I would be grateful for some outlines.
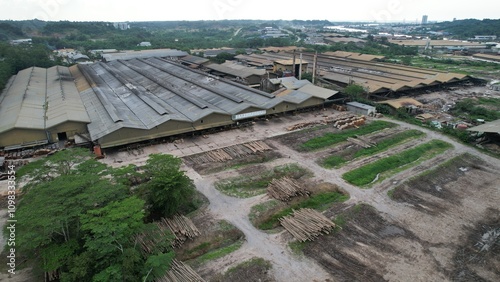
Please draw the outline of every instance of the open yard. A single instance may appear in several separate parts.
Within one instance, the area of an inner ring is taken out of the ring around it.
[[[382,119],[368,119],[366,125],[343,132],[327,124],[292,132],[287,130],[291,125],[322,120],[327,116],[339,114],[330,108],[320,112],[283,116],[257,123],[250,128],[221,132],[209,136],[186,139],[175,146],[175,154],[183,159],[183,169],[193,181],[198,191],[208,199],[209,204],[193,214],[189,215],[202,234],[194,240],[188,240],[177,251],[177,258],[189,265],[207,281],[276,281],[280,282],[325,281],[500,281],[500,160],[457,142],[438,132],[397,121]],[[316,209],[337,225],[330,234],[319,235],[313,242],[298,242],[289,232],[279,225],[279,218],[303,207]],[[265,194],[270,182],[288,176],[309,192],[284,203]],[[342,158],[343,164],[324,167],[324,161],[332,155]],[[361,173],[348,182],[344,175],[367,166],[371,171]],[[145,152],[169,152],[165,144],[160,147],[145,148]],[[115,162],[118,157],[102,160],[115,166],[125,164]],[[127,162],[141,165],[145,160],[141,159]],[[366,184],[372,189],[361,189]],[[365,178],[362,183],[353,184]]]

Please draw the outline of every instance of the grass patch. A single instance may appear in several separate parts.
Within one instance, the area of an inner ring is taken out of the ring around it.
[[[313,195],[303,201],[289,206],[275,213],[261,223],[259,224],[258,228],[264,230],[269,230],[275,228],[279,225],[279,218],[286,216],[293,213],[293,210],[304,208],[308,208],[315,209],[321,211],[325,210],[330,207],[332,203],[337,202],[343,202],[349,199],[349,195],[343,193],[335,192],[325,192],[319,194]]]
[[[354,137],[357,135],[364,135],[387,128],[390,128],[398,126],[396,124],[384,121],[374,121],[370,123],[363,126],[358,129],[349,129],[335,133],[327,133],[322,136],[311,139],[300,145],[300,149],[304,151],[308,151],[317,150],[323,148],[345,141],[350,137]]]
[[[228,274],[236,272],[240,269],[243,268],[248,268],[254,266],[255,266],[268,270],[272,268],[272,264],[268,261],[262,258],[259,258],[255,257],[253,258],[227,270],[226,274]]]
[[[381,159],[343,174],[343,179],[352,184],[359,186],[363,186],[372,183],[376,177],[376,176],[380,174],[379,181],[388,176],[392,173],[396,173],[405,169],[407,169],[409,164],[417,165],[417,164],[433,157],[434,156],[439,154],[452,147],[452,145],[443,141],[437,140],[433,140],[429,142],[415,147],[392,156]]]
[[[353,159],[357,159],[355,158],[370,156],[386,150],[390,148],[405,142],[411,139],[417,138],[425,135],[426,134],[418,130],[408,130],[396,134],[387,139],[381,141],[375,146],[368,148],[364,148],[357,151],[354,155]],[[322,165],[326,168],[330,168],[339,167],[350,160],[342,157],[342,156],[335,155],[329,157],[324,160]]]
[[[247,176],[246,175],[221,180],[215,183],[215,187],[224,194],[235,197],[244,198],[250,197],[262,194],[266,192],[266,188],[273,179],[287,176],[296,179],[304,177],[312,176],[312,173],[308,170],[299,166],[298,164],[288,164],[286,165],[278,166],[271,170],[257,175]]]
[[[209,261],[217,259],[227,255],[228,254],[235,251],[241,247],[244,241],[244,239],[240,239],[232,244],[212,251],[206,253],[202,255],[191,261],[190,262],[191,265],[201,265]]]
[[[306,247],[308,242],[307,241],[303,242],[296,240],[298,241],[293,241],[288,244],[293,253],[297,255],[301,255],[303,253],[303,249]]]

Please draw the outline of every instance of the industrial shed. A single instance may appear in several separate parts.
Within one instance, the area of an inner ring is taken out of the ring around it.
[[[75,134],[87,133],[87,125],[90,121],[68,68],[60,66],[55,66],[48,69],[33,67],[21,71],[11,79],[0,97],[0,143],[0,147],[8,147],[15,148],[60,141],[74,138]]]
[[[348,111],[350,111],[360,115],[364,115],[368,116],[373,115],[376,113],[376,108],[373,106],[357,102],[348,102],[346,104]]]
[[[24,70],[12,79],[4,92],[0,97],[0,147],[48,143],[66,139],[71,139],[76,135],[75,141],[90,141],[106,148],[186,133],[231,125],[257,117],[323,105],[325,100],[337,92],[319,88],[292,89],[286,93],[276,95],[257,90],[162,58],[155,57],[146,59],[116,60],[105,63],[81,64],[70,67],[32,68]]]
[[[89,114],[91,122],[88,126],[91,139],[103,148],[116,146],[168,136],[234,124],[238,121],[266,115],[299,109],[305,107],[323,105],[324,97],[298,91],[280,97],[204,73],[176,63],[158,58],[149,59],[117,60],[112,62],[81,65],[73,69],[83,102]]]
[[[260,87],[261,80],[266,76],[266,70],[262,69],[257,69],[248,67],[241,65],[237,65],[231,62],[227,63],[221,64],[210,64],[206,66],[212,74],[223,77],[228,79],[233,80],[252,87]]]

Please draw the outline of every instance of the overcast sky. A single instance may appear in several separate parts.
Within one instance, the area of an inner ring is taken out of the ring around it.
[[[423,15],[428,15],[429,21],[443,21],[457,19],[475,18],[480,19],[486,18],[495,19],[500,18],[500,0],[483,0],[476,3],[470,3],[448,0],[357,0],[336,1],[318,0],[281,1],[259,0],[178,0],[174,1],[162,0],[0,0],[0,20],[17,20],[36,19],[51,21],[65,20],[76,21],[158,21],[181,20],[211,20],[234,19],[290,20],[295,19],[310,20],[314,19],[336,21],[400,21],[413,22],[420,21]]]

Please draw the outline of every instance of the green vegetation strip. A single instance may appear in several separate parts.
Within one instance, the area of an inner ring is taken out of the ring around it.
[[[420,137],[426,134],[422,132],[417,130],[409,130],[407,131],[401,132],[394,135],[391,138],[383,140],[375,146],[368,148],[364,148],[357,151],[354,156],[353,159],[366,156],[370,156],[386,150],[389,148],[405,142],[411,139]],[[330,168],[339,167],[350,160],[338,155],[334,155],[329,157],[324,160],[322,165],[326,168]]]
[[[274,228],[279,225],[279,218],[292,214],[293,210],[304,208],[310,208],[322,211],[330,207],[332,203],[337,202],[343,202],[349,199],[349,196],[345,194],[337,192],[327,192],[318,194],[312,196],[299,203],[291,205],[288,207],[279,211],[271,216],[257,227],[263,230],[269,230]],[[259,205],[256,206],[251,209],[259,209]]]
[[[268,185],[273,179],[287,176],[293,178],[297,179],[304,176],[312,175],[312,173],[296,164],[288,164],[275,167],[274,169],[257,175],[249,176],[241,176],[225,179],[217,182],[215,186],[218,190],[227,195],[235,197],[244,198],[250,197],[265,193]]]
[[[235,251],[241,247],[245,239],[241,239],[230,245],[211,251],[200,256],[189,263],[192,265],[201,265],[209,261],[217,259],[227,255],[228,254]]]
[[[366,185],[372,183],[377,176],[378,175],[384,173],[395,173],[406,168],[405,166],[411,163],[415,165],[443,152],[453,146],[451,144],[438,140],[433,140],[431,141],[400,153],[374,162],[345,173],[342,177],[348,182],[355,185],[360,186]],[[383,177],[379,177],[379,181],[383,179]]]
[[[361,127],[358,129],[349,129],[336,133],[327,133],[322,136],[311,139],[307,141],[300,146],[302,150],[307,151],[317,150],[323,148],[345,141],[350,137],[354,137],[357,135],[364,135],[372,133],[383,129],[388,128],[396,127],[396,124],[384,121],[375,121]]]

